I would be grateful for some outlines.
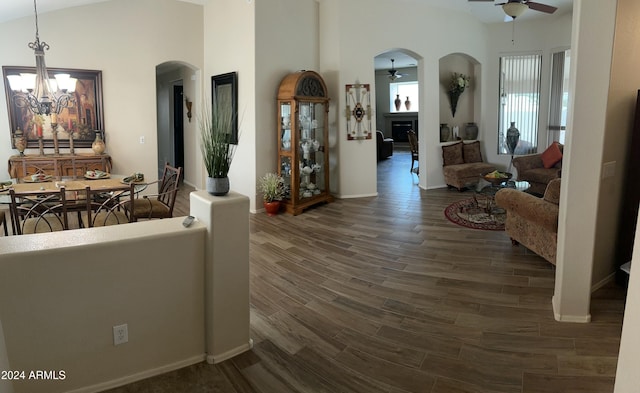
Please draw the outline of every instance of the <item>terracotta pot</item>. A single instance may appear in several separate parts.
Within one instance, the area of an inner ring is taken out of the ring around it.
[[[280,209],[280,201],[274,201],[270,202],[264,201],[263,204],[265,208],[266,212],[269,216],[274,216],[278,214]]]

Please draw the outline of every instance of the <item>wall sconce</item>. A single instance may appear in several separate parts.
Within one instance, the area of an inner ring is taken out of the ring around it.
[[[185,105],[186,103],[188,121],[191,122],[192,114],[192,106],[193,102],[189,101],[188,98],[185,97]]]

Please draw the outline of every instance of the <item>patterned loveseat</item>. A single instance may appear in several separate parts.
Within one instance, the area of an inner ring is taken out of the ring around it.
[[[465,143],[461,141],[448,145],[442,145],[443,159],[443,173],[446,184],[450,187],[454,187],[461,191],[465,188],[475,185],[483,174],[494,171],[496,169],[493,165],[483,162],[479,140],[471,143]]]
[[[555,179],[550,181],[544,193],[544,197],[540,198],[528,193],[508,188],[500,189],[495,196],[495,203],[506,210],[505,230],[515,244],[520,243],[546,260],[555,265],[556,261],[556,254],[560,187],[561,179]]]

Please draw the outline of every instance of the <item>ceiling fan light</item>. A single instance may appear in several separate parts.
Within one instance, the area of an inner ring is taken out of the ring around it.
[[[505,13],[513,18],[516,18],[522,15],[528,8],[527,4],[516,2],[510,2],[502,5],[503,10]]]

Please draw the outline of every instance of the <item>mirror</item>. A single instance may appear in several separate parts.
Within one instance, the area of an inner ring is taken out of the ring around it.
[[[237,104],[237,72],[231,72],[229,73],[213,76],[212,77],[212,103],[214,107],[219,104],[223,107],[226,106],[230,106],[233,121],[232,131],[230,138],[230,143],[234,144],[238,144],[238,127]]]

